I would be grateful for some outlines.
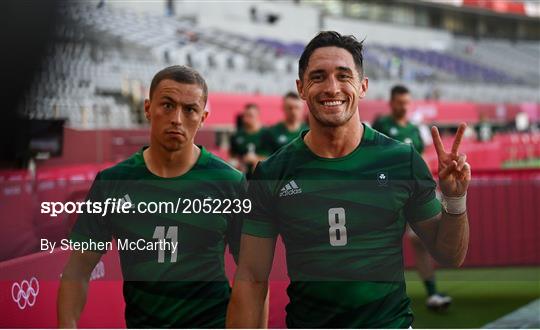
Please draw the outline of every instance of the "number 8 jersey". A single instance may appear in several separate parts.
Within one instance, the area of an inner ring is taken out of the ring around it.
[[[242,233],[259,237],[282,236],[286,251],[288,272],[291,282],[287,290],[290,300],[287,309],[287,326],[298,328],[352,328],[409,327],[413,321],[405,288],[403,268],[402,239],[406,221],[412,222],[426,220],[438,214],[442,209],[435,195],[435,183],[423,159],[410,145],[398,142],[383,135],[364,125],[363,137],[358,147],[347,156],[332,159],[319,157],[310,151],[302,139],[307,132],[259,164],[249,185],[248,194],[253,203],[253,209],[244,221]]]

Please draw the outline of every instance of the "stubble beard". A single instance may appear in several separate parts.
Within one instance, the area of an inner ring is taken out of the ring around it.
[[[314,111],[309,110],[313,117],[321,126],[326,127],[339,127],[344,125],[349,122],[354,115],[357,110],[348,109],[340,114],[331,116],[326,116],[322,110],[317,109]]]

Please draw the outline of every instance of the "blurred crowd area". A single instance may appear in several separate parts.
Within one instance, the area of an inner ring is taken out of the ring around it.
[[[370,19],[345,17],[344,13],[328,11],[328,6],[316,6],[316,2],[284,1],[227,2],[158,1],[154,2],[92,1],[88,2],[60,2],[62,22],[56,25],[55,41],[50,45],[40,70],[19,108],[24,116],[38,119],[65,118],[69,127],[87,128],[134,127],[143,123],[141,104],[147,93],[152,76],[163,67],[175,64],[192,66],[206,78],[211,93],[282,95],[295,88],[298,60],[304,46],[319,30],[332,29],[344,34],[353,34],[359,39],[365,39],[364,65],[371,84],[366,100],[385,100],[391,86],[400,82],[408,85],[415,99],[445,102],[465,102],[507,104],[540,103],[540,38],[526,34],[531,25],[540,29],[538,21],[530,23],[530,17],[524,16],[523,38],[491,38],[488,30],[482,38],[475,35],[463,35],[448,30]],[[499,20],[501,27],[515,23],[502,16]],[[449,7],[434,9],[442,15],[453,8]],[[479,15],[477,20],[494,19],[490,14]],[[237,111],[241,109],[218,109],[222,111]],[[376,5],[365,4],[367,9]]]
[[[361,120],[371,125],[375,118],[389,113],[388,100],[390,88],[397,84],[407,85],[413,98],[409,119],[424,130],[435,123],[444,133],[453,133],[459,122],[468,122],[467,138],[471,140],[498,143],[492,150],[500,147],[502,163],[536,162],[540,114],[540,50],[539,21],[528,12],[520,16],[515,13],[490,12],[491,8],[474,8],[442,2],[418,1],[367,2],[361,5],[345,1],[279,1],[223,2],[165,1],[141,2],[118,1],[59,1],[54,33],[38,71],[17,108],[19,115],[32,121],[58,121],[64,124],[66,134],[53,153],[27,152],[25,157],[46,158],[64,153],[60,159],[50,159],[46,165],[56,165],[89,162],[116,161],[127,155],[115,150],[147,141],[144,137],[135,139],[111,138],[112,146],[104,139],[92,138],[95,157],[72,156],[70,144],[85,144],[76,135],[96,129],[96,136],[107,135],[106,130],[136,130],[147,127],[142,110],[153,74],[168,65],[186,65],[197,69],[208,82],[210,93],[208,105],[211,115],[199,139],[208,148],[226,158],[235,157],[235,151],[230,149],[233,135],[241,126],[240,116],[249,102],[259,108],[260,126],[273,126],[284,120],[282,96],[296,89],[298,59],[306,43],[320,30],[336,30],[343,34],[352,34],[364,42],[364,69],[369,81],[369,91],[360,105]],[[55,143],[36,141],[35,146],[55,147]],[[430,134],[423,134],[429,146]],[[380,16],[383,9],[392,14]]]

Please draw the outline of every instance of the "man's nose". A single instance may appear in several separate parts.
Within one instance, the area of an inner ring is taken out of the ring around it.
[[[171,115],[171,123],[174,125],[181,125],[182,123],[182,110],[180,106],[175,109],[175,110]]]
[[[339,81],[333,76],[329,76],[325,83],[324,88],[324,92],[329,95],[332,96],[333,96],[339,93]]]

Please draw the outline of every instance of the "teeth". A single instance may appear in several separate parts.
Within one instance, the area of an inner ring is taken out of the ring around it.
[[[335,106],[340,105],[344,103],[343,101],[327,101],[322,103],[326,106]]]

